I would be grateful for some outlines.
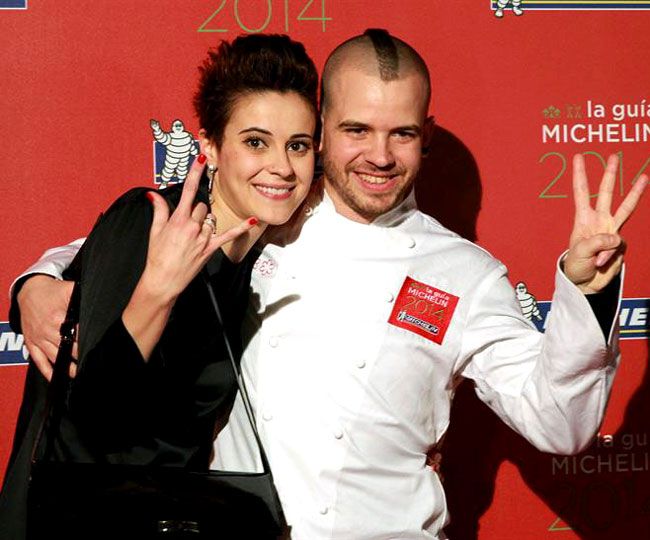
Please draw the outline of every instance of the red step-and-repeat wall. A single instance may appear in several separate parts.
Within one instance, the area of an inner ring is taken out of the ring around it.
[[[0,167],[0,290],[7,291],[12,279],[47,248],[86,234],[101,210],[130,186],[159,184],[166,148],[155,139],[150,120],[155,119],[166,132],[177,118],[192,137],[199,131],[191,106],[197,64],[219,40],[258,31],[287,33],[304,43],[320,68],[332,47],[369,27],[383,27],[412,44],[429,63],[433,84],[432,112],[438,125],[433,148],[417,187],[421,207],[451,228],[482,245],[508,265],[513,283],[524,282],[540,311],[529,313],[541,331],[549,308],[556,257],[566,248],[572,217],[570,162],[576,151],[586,156],[592,192],[596,190],[608,154],[620,155],[615,204],[619,203],[641,173],[650,171],[650,31],[650,1],[606,1],[522,0],[518,17],[508,4],[502,18],[495,17],[496,2],[485,0],[110,0],[0,0],[0,116],[2,137]],[[650,297],[650,247],[647,241],[650,207],[648,198],[623,232],[628,242],[627,277],[621,318],[623,359],[604,424],[595,446],[575,457],[541,455],[492,416],[466,386],[460,388],[444,456],[445,483],[453,519],[452,538],[569,540],[575,538],[650,539],[650,376],[647,371]],[[25,372],[23,340],[0,321],[0,476],[8,458]],[[0,319],[5,320],[9,305],[6,292],[0,301]]]

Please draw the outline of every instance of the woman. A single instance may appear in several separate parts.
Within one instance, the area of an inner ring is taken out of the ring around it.
[[[236,383],[201,269],[205,268],[216,294],[231,343],[240,347],[239,331],[247,299],[251,268],[257,256],[250,250],[267,226],[285,223],[306,196],[313,176],[316,123],[317,72],[302,46],[285,36],[249,35],[221,45],[204,61],[194,102],[200,125],[201,152],[182,189],[177,186],[159,193],[137,188],[120,197],[100,219],[73,265],[70,277],[81,281],[81,296],[78,370],[69,394],[68,409],[61,423],[61,435],[54,445],[57,457],[64,460],[173,466],[205,471],[208,467],[216,423],[226,417],[236,393]],[[31,450],[40,419],[47,382],[30,366],[13,452],[0,501],[0,538],[24,538],[25,496]]]

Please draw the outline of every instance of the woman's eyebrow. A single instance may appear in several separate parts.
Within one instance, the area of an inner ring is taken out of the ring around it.
[[[250,127],[240,131],[239,134],[241,134],[251,132],[258,132],[269,135],[273,135],[273,133],[265,129],[257,127]]]

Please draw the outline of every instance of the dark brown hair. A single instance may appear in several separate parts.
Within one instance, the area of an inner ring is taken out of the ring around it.
[[[201,126],[206,131],[206,136],[220,146],[222,142],[224,131],[237,100],[244,95],[268,91],[285,93],[294,92],[305,99],[313,108],[315,115],[317,110],[318,75],[314,64],[301,43],[291,40],[287,35],[267,34],[252,34],[238,37],[230,43],[224,40],[216,49],[208,51],[208,57],[199,68],[200,74],[198,86],[194,99],[194,107]]]

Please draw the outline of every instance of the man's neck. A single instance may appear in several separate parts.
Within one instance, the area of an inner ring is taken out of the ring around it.
[[[323,175],[322,180],[325,192],[332,202],[335,210],[338,214],[349,220],[363,224],[369,224],[374,223],[383,216],[385,216],[401,206],[409,196],[409,192],[391,208],[379,215],[368,217],[354,210],[340,195],[333,185],[328,179],[326,175]]]
[[[325,175],[322,177],[325,191],[331,200],[337,213],[346,218],[352,221],[363,224],[370,224],[372,220],[361,215],[349,206],[342,198]]]

